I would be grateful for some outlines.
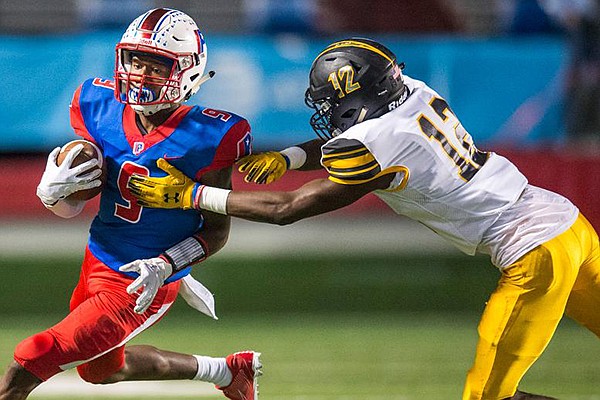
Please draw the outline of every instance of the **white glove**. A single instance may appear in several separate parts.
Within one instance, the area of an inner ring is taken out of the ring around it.
[[[172,273],[172,266],[165,259],[158,257],[154,257],[156,258],[137,260],[119,267],[120,272],[134,272],[139,273],[139,277],[130,284],[127,288],[127,293],[132,294],[138,292],[139,289],[143,287],[142,291],[136,301],[136,305],[133,310],[139,314],[143,314],[152,303],[160,287],[162,287],[165,281]]]
[[[60,147],[55,148],[49,155],[44,173],[38,186],[36,194],[45,205],[52,205],[72,194],[77,191],[91,189],[99,186],[103,183],[98,179],[103,172],[98,168],[93,168],[99,164],[97,159],[92,159],[72,168],[71,167],[72,162],[83,149],[83,145],[79,144],[71,149],[60,166],[56,166],[56,160],[60,152]],[[92,168],[90,172],[83,174],[82,173]]]

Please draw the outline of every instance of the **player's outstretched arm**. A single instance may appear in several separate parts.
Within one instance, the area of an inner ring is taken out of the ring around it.
[[[320,139],[317,139],[287,148],[281,151],[271,151],[254,154],[245,157],[237,162],[238,168],[240,172],[245,174],[244,181],[260,184],[269,184],[279,179],[290,169],[300,170],[304,171],[320,169],[320,149],[324,142]]]
[[[341,208],[352,203],[372,191],[388,187],[394,175],[384,175],[365,183],[353,185],[339,184],[326,179],[315,180],[294,191],[286,192],[268,192],[264,191],[240,192],[207,186],[194,182],[164,160],[159,159],[157,165],[169,174],[165,177],[152,177],[133,175],[129,182],[130,191],[138,198],[138,204],[148,207],[167,208],[200,209],[260,222],[284,225],[312,216],[321,214]]]
[[[254,221],[280,225],[290,224],[299,220],[337,210],[353,203],[365,195],[375,190],[388,188],[392,175],[387,175],[366,183],[355,185],[343,185],[324,179],[313,180],[294,191],[284,192],[251,191],[253,192],[232,191],[227,194],[225,211],[228,215]],[[203,187],[202,194],[196,203],[196,207],[203,209],[220,208],[212,198],[211,192],[219,189]]]

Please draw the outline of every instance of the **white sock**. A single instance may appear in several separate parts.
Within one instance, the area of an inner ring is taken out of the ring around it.
[[[232,375],[227,365],[225,358],[216,358],[204,356],[192,355],[196,358],[198,365],[198,370],[193,380],[198,380],[210,382],[220,387],[226,387],[232,382]]]

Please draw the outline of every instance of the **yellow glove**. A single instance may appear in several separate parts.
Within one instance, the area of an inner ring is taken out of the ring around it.
[[[253,182],[259,184],[269,184],[283,176],[288,169],[286,160],[282,154],[278,152],[271,151],[247,156],[237,162],[239,171],[243,173],[248,172],[244,178],[245,182]]]
[[[175,209],[179,208],[186,209],[194,209],[193,196],[197,187],[202,186],[195,182],[162,158],[157,160],[157,166],[168,174],[166,177],[152,177],[136,174],[132,175],[128,183],[128,187],[131,192],[138,200],[138,205],[155,208]]]

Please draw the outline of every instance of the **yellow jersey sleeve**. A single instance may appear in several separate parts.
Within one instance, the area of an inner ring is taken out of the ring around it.
[[[322,157],[321,162],[329,174],[329,179],[334,182],[349,185],[366,183],[378,177],[381,171],[381,167],[371,152],[359,141],[355,139],[338,138],[327,143],[322,148]]]

